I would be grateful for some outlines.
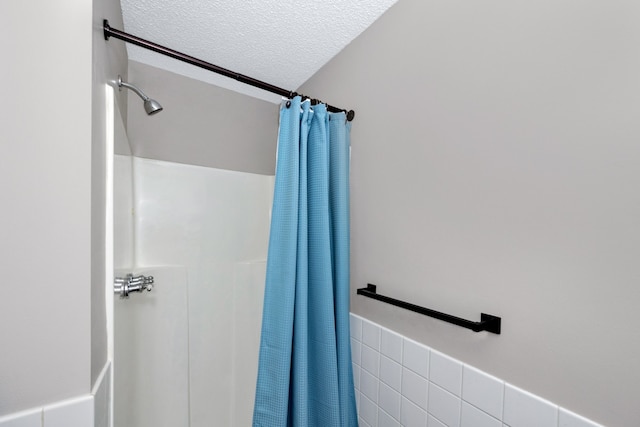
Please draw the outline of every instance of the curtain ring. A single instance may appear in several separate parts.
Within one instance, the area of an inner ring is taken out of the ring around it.
[[[286,104],[285,104],[287,109],[290,108],[291,104],[291,101],[289,100],[287,100]]]

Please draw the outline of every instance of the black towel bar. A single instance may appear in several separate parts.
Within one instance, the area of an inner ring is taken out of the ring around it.
[[[419,306],[403,301],[381,295],[376,293],[376,285],[368,284],[366,288],[361,288],[357,289],[357,294],[371,298],[428,316],[478,332],[483,331],[487,331],[496,334],[501,334],[501,318],[499,317],[483,313],[481,313],[481,320],[478,322],[471,321]]]

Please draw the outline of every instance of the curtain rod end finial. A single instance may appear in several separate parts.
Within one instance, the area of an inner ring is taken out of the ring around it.
[[[350,122],[354,120],[355,114],[354,110],[349,110],[347,113],[347,120]]]
[[[103,22],[103,32],[104,38],[105,40],[109,40],[110,36],[110,32],[111,28],[107,19],[104,19]]]

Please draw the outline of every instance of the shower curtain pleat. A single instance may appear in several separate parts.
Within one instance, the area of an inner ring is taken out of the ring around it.
[[[333,275],[335,306],[337,352],[338,382],[340,396],[348,396],[340,406],[342,426],[348,426],[357,425],[357,416],[355,408],[355,397],[353,381],[350,341],[350,324],[349,320],[350,302],[350,243],[349,176],[350,154],[350,134],[351,122],[347,122],[343,113],[330,122],[330,187],[329,191],[330,199]]]
[[[297,97],[281,107],[274,199],[268,259],[258,377],[253,422],[254,427],[357,427],[357,418],[353,385],[349,332],[349,142],[350,124],[346,122],[344,113],[328,113],[322,104],[312,107]]]

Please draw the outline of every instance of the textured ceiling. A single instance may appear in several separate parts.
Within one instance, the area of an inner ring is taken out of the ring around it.
[[[121,0],[125,31],[135,35],[231,70],[272,84],[288,90],[295,90],[386,11],[396,0],[212,0]],[[235,81],[132,45],[127,45],[129,59],[144,63],[274,102],[281,98]]]

